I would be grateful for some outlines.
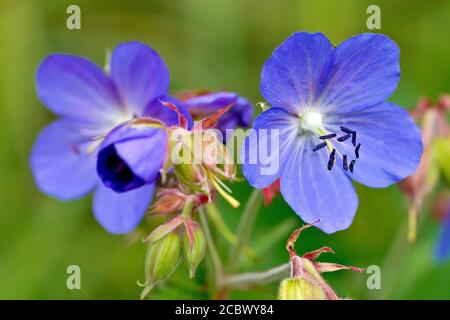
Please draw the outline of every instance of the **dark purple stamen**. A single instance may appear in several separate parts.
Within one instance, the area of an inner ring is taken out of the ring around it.
[[[355,149],[355,155],[358,160],[359,157],[359,150],[361,146],[361,142],[360,144],[359,142]]]
[[[351,170],[349,171],[353,173],[355,162],[356,164],[356,160],[352,160],[350,163],[349,169]]]
[[[353,146],[356,146],[356,132],[352,133],[352,142]]]
[[[347,134],[343,136],[342,136],[337,139],[337,141],[341,142],[345,141],[351,137],[351,134]]]
[[[313,152],[314,152],[321,149],[327,145],[327,143],[325,142],[323,142],[313,147]]]
[[[336,134],[334,133],[331,134],[319,136],[319,139],[326,140],[326,139],[330,139],[336,137]]]
[[[328,170],[331,170],[333,166],[334,163],[336,150],[334,148],[330,154],[329,160],[328,163]]]
[[[346,172],[348,169],[347,156],[345,153],[343,156],[343,167]]]
[[[342,131],[348,134],[351,134],[355,132],[355,131],[352,130],[342,126],[340,127],[341,131]]]

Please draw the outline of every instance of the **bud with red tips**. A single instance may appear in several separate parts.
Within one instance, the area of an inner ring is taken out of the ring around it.
[[[331,272],[343,269],[347,269],[359,272],[363,272],[363,269],[331,263],[314,262],[323,253],[335,253],[332,249],[325,247],[307,253],[300,257],[295,253],[294,244],[301,232],[312,225],[308,224],[294,231],[288,240],[286,248],[290,254],[291,268],[291,277],[282,281],[278,294],[278,299],[283,300],[335,300],[339,299],[337,295],[321,276],[320,273],[325,272]]]
[[[194,277],[196,270],[203,258],[205,253],[206,245],[205,235],[199,225],[194,221],[189,219],[184,222],[185,227],[185,231],[184,238],[183,247],[186,265],[188,266],[190,278]]]

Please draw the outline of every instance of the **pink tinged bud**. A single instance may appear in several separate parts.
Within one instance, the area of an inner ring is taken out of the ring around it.
[[[143,242],[148,244],[150,245],[165,237],[173,231],[184,222],[182,216],[177,216],[168,222],[164,224],[159,226],[150,233],[147,237],[143,239]]]
[[[179,232],[171,232],[161,239],[148,246],[145,259],[145,287],[141,294],[141,299],[144,299],[150,292],[156,284],[165,279],[176,269],[180,261],[181,255],[181,238]]]
[[[330,247],[323,247],[307,253],[300,257],[295,253],[294,245],[301,232],[312,225],[307,224],[294,231],[287,241],[286,248],[290,255],[291,267],[291,278],[282,282],[279,292],[279,299],[297,299],[301,300],[308,299],[323,299],[334,300],[339,298],[331,287],[326,282],[319,273],[326,272],[331,272],[344,269],[362,272],[364,269],[332,263],[313,262],[323,253],[335,253]]]
[[[157,193],[157,199],[150,209],[150,213],[160,214],[164,214],[180,212],[183,208],[186,201],[189,195],[184,194],[177,189],[172,189],[168,188],[166,189],[160,188]]]
[[[195,274],[197,268],[204,256],[206,247],[206,242],[204,234],[199,225],[195,221],[191,220],[187,220],[185,223],[184,248],[183,247],[185,259],[186,264],[189,269],[190,278],[193,278]]]
[[[327,300],[326,294],[320,286],[314,281],[310,279],[302,278],[297,278],[295,279],[286,279],[282,281],[278,291],[278,300]]]

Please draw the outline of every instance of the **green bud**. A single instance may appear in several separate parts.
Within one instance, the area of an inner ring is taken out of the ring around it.
[[[169,276],[177,267],[179,263],[181,255],[181,238],[178,232],[175,231],[168,234],[161,239],[148,246],[145,259],[145,279],[146,277],[145,287],[141,295],[142,299],[146,297],[155,285]]]
[[[298,277],[300,278],[288,279],[283,280],[280,286],[278,293],[278,299],[281,300],[328,300],[325,292],[320,285],[319,285],[313,280],[308,279],[303,277]]]
[[[186,231],[184,237],[184,251],[185,261],[189,269],[190,278],[193,278],[195,274],[197,268],[204,256],[206,247],[206,243],[204,234],[199,225],[195,222],[191,220],[185,221]]]
[[[180,182],[192,190],[192,191],[204,193],[208,193],[209,189],[206,171],[202,165],[198,164],[175,164],[174,167],[174,171],[177,178]]]

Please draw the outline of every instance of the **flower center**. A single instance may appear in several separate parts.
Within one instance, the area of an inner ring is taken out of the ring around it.
[[[303,130],[310,131],[316,134],[321,131],[322,131],[323,126],[322,125],[322,114],[316,111],[310,110],[312,111],[307,111],[300,116],[300,125]]]

